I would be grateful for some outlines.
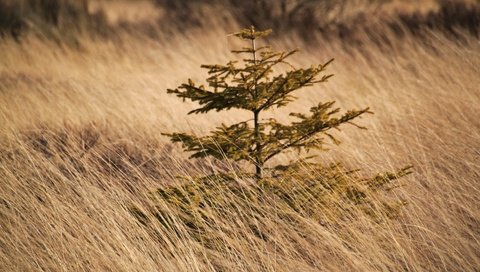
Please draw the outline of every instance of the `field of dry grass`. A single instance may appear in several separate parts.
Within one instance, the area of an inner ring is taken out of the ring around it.
[[[364,117],[359,123],[369,130],[347,128],[336,133],[343,143],[320,154],[317,160],[326,162],[341,161],[350,168],[359,168],[367,174],[391,170],[408,164],[414,165],[414,173],[398,181],[402,186],[388,193],[386,197],[403,199],[408,203],[396,218],[372,218],[359,212],[354,217],[326,223],[289,209],[290,220],[277,215],[277,203],[247,203],[230,192],[219,191],[235,203],[235,213],[221,216],[213,212],[214,224],[204,227],[213,240],[199,242],[177,218],[168,228],[150,215],[143,223],[135,217],[131,207],[147,210],[162,201],[150,198],[153,189],[176,182],[175,176],[209,172],[230,167],[210,161],[190,161],[178,146],[172,146],[161,132],[190,131],[201,134],[220,124],[243,120],[247,117],[240,111],[202,115],[185,115],[196,106],[166,94],[166,89],[178,86],[188,77],[201,81],[205,76],[199,65],[209,63],[224,63],[231,58],[229,51],[239,44],[226,34],[239,28],[233,24],[155,39],[125,33],[113,40],[81,37],[81,47],[73,47],[26,34],[19,43],[8,36],[0,41],[0,271],[480,271],[480,41],[473,35],[463,30],[454,38],[436,30],[426,31],[421,37],[411,34],[399,36],[386,27],[384,35],[391,42],[385,47],[361,32],[355,35],[363,43],[350,46],[340,38],[306,40],[276,32],[270,42],[278,49],[302,48],[292,64],[306,66],[336,58],[329,71],[336,74],[327,84],[302,91],[297,102],[286,108],[272,113],[277,119],[286,121],[288,111],[304,111],[320,101],[335,101],[344,109],[370,106],[375,114]],[[245,222],[254,222],[269,237],[261,240]],[[278,160],[285,163],[297,154],[288,154]],[[163,202],[174,213],[177,206]]]

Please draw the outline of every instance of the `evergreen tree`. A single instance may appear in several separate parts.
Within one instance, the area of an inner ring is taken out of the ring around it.
[[[399,186],[392,181],[411,173],[411,165],[394,172],[380,173],[372,177],[366,177],[360,170],[348,170],[340,163],[326,164],[310,162],[305,157],[285,165],[276,165],[268,175],[264,174],[265,163],[284,151],[295,149],[302,152],[312,149],[323,149],[325,138],[338,142],[328,131],[351,122],[356,118],[369,112],[368,108],[360,110],[349,110],[342,114],[333,102],[322,103],[310,108],[310,114],[290,113],[296,120],[289,124],[283,124],[274,119],[262,119],[262,113],[276,107],[282,107],[295,100],[294,92],[303,88],[328,81],[331,75],[325,73],[326,68],[331,61],[307,68],[295,68],[286,60],[298,51],[276,52],[265,46],[257,47],[257,40],[268,35],[270,31],[256,31],[253,27],[233,34],[241,39],[249,42],[249,46],[232,53],[248,55],[242,62],[231,61],[224,65],[203,65],[210,75],[207,79],[208,87],[196,84],[191,80],[168,92],[199,103],[200,107],[193,110],[189,114],[234,109],[246,110],[251,113],[252,119],[228,126],[223,124],[208,135],[200,137],[183,133],[167,134],[173,142],[181,142],[185,150],[193,152],[191,157],[196,158],[211,156],[220,159],[228,158],[237,161],[244,161],[255,165],[255,183],[243,184],[238,182],[237,177],[251,177],[252,173],[222,173],[198,177],[188,177],[180,183],[161,186],[150,196],[158,204],[145,212],[133,206],[131,211],[142,224],[149,226],[149,214],[153,215],[165,228],[176,231],[179,224],[193,237],[203,245],[214,250],[224,250],[224,243],[215,234],[220,232],[222,237],[231,235],[237,238],[243,234],[236,233],[238,218],[243,211],[250,211],[241,216],[242,224],[250,231],[242,238],[249,239],[251,233],[268,243],[270,228],[259,226],[259,222],[269,222],[269,215],[276,214],[283,224],[299,229],[298,220],[293,219],[292,214],[330,224],[353,219],[362,212],[379,222],[384,219],[396,216],[406,201],[384,197],[382,193]],[[291,68],[286,73],[274,75],[273,69],[276,65],[286,65]],[[235,217],[234,221],[218,225],[218,218],[230,218]]]
[[[325,73],[326,68],[333,60],[306,68],[296,68],[289,64],[287,60],[298,51],[278,52],[274,51],[268,46],[257,46],[257,40],[270,34],[271,30],[257,31],[253,26],[249,29],[244,29],[233,35],[250,43],[248,46],[231,53],[248,55],[242,62],[230,61],[224,65],[201,65],[208,70],[208,88],[202,85],[197,85],[191,80],[175,89],[169,89],[168,93],[174,94],[181,98],[200,103],[200,107],[188,113],[194,114],[206,113],[213,110],[217,111],[228,110],[233,108],[245,110],[251,112],[252,120],[245,121],[228,126],[223,124],[206,136],[198,137],[184,133],[163,134],[171,137],[171,141],[181,143],[186,151],[193,152],[191,158],[199,158],[210,156],[220,159],[228,158],[237,161],[246,161],[255,165],[257,178],[262,178],[265,163],[279,154],[290,149],[295,149],[300,152],[312,149],[323,149],[325,136],[336,143],[338,142],[328,131],[348,123],[353,124],[352,120],[368,112],[368,108],[360,110],[351,110],[339,115],[340,109],[333,106],[335,102],[320,103],[310,109],[310,114],[296,113],[289,114],[298,119],[290,124],[283,124],[274,119],[261,119],[262,113],[274,107],[283,107],[297,98],[292,94],[303,88],[327,81],[333,75]],[[274,75],[272,70],[279,65],[287,65],[292,69],[282,74]]]

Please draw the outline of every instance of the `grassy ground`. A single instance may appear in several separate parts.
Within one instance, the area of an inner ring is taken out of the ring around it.
[[[390,170],[408,164],[414,164],[414,173],[400,181],[403,186],[389,193],[388,197],[400,198],[409,202],[396,219],[375,220],[359,213],[354,220],[342,220],[330,225],[291,210],[295,225],[277,215],[275,203],[245,203],[226,192],[224,196],[233,198],[238,212],[227,216],[213,216],[215,224],[207,227],[215,246],[200,242],[176,220],[173,228],[167,228],[151,217],[148,225],[141,224],[130,211],[133,206],[146,210],[156,204],[148,195],[154,189],[174,181],[176,175],[186,175],[226,167],[209,161],[188,161],[177,146],[171,146],[160,132],[193,131],[200,134],[223,122],[228,123],[245,119],[243,112],[185,116],[194,106],[166,94],[165,89],[175,87],[189,77],[200,81],[205,76],[199,66],[206,63],[222,63],[230,59],[229,51],[237,44],[225,34],[238,27],[233,24],[204,30],[192,30],[186,35],[162,36],[160,41],[124,33],[114,40],[80,37],[81,47],[60,44],[26,34],[20,43],[10,38],[0,40],[0,198],[0,271],[362,271],[477,271],[480,267],[480,118],[480,76],[480,44],[477,38],[465,31],[452,38],[439,30],[426,31],[421,37],[412,33],[399,36],[388,28],[383,29],[390,46],[371,40],[371,35],[357,33],[358,44],[350,46],[341,38],[306,40],[277,32],[272,42],[277,49],[302,48],[293,64],[304,65],[324,62],[332,57],[336,59],[330,69],[335,75],[326,85],[302,91],[297,102],[273,115],[280,120],[287,120],[285,112],[304,111],[317,102],[336,100],[343,109],[370,106],[375,113],[362,119],[360,123],[369,128],[366,132],[348,128],[337,133],[343,144],[319,155],[320,162],[341,161],[353,168],[361,168],[366,173]],[[244,222],[261,215],[262,221],[258,223],[270,238],[260,240]],[[278,160],[283,163],[296,156],[290,153]]]

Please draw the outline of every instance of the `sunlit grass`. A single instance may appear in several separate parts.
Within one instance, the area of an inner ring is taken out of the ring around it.
[[[228,190],[215,190],[229,199],[235,213],[225,214],[211,210],[211,219],[203,225],[212,240],[200,240],[173,216],[172,224],[168,227],[148,212],[144,224],[132,210],[132,206],[147,212],[159,205],[175,214],[176,205],[152,199],[152,192],[161,186],[177,182],[176,176],[187,176],[231,169],[231,165],[208,161],[186,161],[187,154],[170,145],[160,133],[187,130],[202,134],[221,122],[229,123],[245,119],[243,112],[184,117],[194,107],[167,95],[165,90],[176,86],[193,74],[198,81],[205,77],[198,65],[206,63],[220,63],[231,58],[228,52],[234,46],[220,28],[203,35],[172,37],[169,45],[125,36],[121,45],[105,41],[84,40],[81,50],[31,38],[20,44],[6,39],[0,43],[0,257],[0,271],[212,271],[216,270],[277,271],[474,271],[480,267],[480,189],[478,183],[480,176],[480,94],[479,90],[480,44],[467,34],[460,44],[434,31],[422,40],[408,36],[403,39],[392,38],[392,49],[380,48],[366,38],[362,47],[349,52],[342,49],[342,42],[304,44],[292,37],[273,41],[279,49],[297,46],[304,49],[293,64],[304,65],[324,62],[332,57],[336,59],[331,68],[335,75],[324,87],[307,89],[300,94],[301,99],[286,110],[272,113],[280,120],[288,118],[284,113],[307,110],[315,102],[336,100],[342,108],[370,106],[375,113],[359,121],[370,130],[347,129],[337,133],[343,144],[319,155],[319,160],[326,163],[340,161],[352,169],[361,168],[366,174],[394,170],[398,165],[413,164],[415,173],[399,181],[403,185],[384,197],[405,199],[408,203],[394,219],[375,220],[359,211],[352,221],[348,217],[331,224],[284,207],[273,199],[263,202],[246,202]],[[270,237],[264,240],[261,234],[253,232],[251,223]],[[278,159],[285,162],[296,155],[290,154]]]

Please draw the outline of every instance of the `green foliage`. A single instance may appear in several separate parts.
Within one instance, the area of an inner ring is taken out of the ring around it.
[[[188,99],[199,103],[200,107],[191,111],[190,114],[206,113],[213,110],[218,111],[233,109],[239,109],[249,111],[253,119],[228,126],[223,124],[209,135],[202,137],[198,137],[184,133],[164,134],[171,137],[172,141],[182,143],[185,150],[193,153],[192,158],[198,158],[212,156],[219,159],[226,158],[238,161],[246,161],[255,165],[257,177],[262,177],[265,163],[286,150],[293,149],[300,151],[323,148],[325,135],[336,143],[338,142],[329,132],[368,112],[368,108],[360,110],[351,110],[339,115],[340,109],[334,107],[334,102],[320,103],[310,109],[310,114],[294,113],[289,114],[299,120],[288,124],[283,124],[274,119],[261,120],[261,114],[269,109],[283,107],[297,98],[292,94],[303,88],[325,82],[333,75],[325,73],[327,67],[333,60],[306,68],[295,68],[286,60],[298,51],[275,52],[268,46],[256,47],[257,40],[270,34],[271,30],[263,31],[256,31],[253,27],[234,34],[238,38],[249,42],[249,46],[232,52],[236,54],[247,54],[242,63],[231,61],[224,65],[201,65],[208,70],[209,77],[207,78],[208,88],[203,85],[197,85],[191,80],[175,89],[169,89],[168,93],[174,94],[183,99]],[[274,75],[274,68],[279,65],[287,65],[292,69],[282,74]]]

